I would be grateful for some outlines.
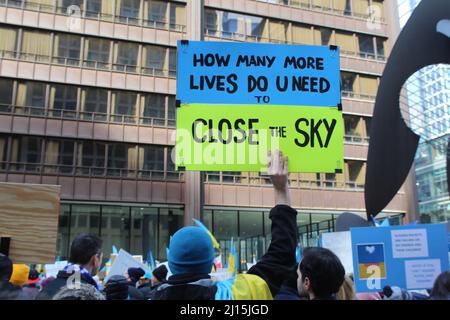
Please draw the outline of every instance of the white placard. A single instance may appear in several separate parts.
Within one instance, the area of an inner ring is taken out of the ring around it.
[[[405,230],[392,230],[391,233],[392,242],[393,258],[411,258],[428,257],[429,255],[427,236],[427,229],[407,229]]]
[[[346,274],[354,273],[353,264],[352,248],[351,235],[350,231],[345,231],[343,232],[323,233],[321,239],[322,247],[331,250],[341,261],[344,267]]]
[[[114,275],[124,275],[128,270],[128,269],[133,267],[138,268],[142,268],[145,272],[149,272],[150,274],[151,270],[147,266],[143,264],[138,262],[133,256],[126,251],[122,249],[119,252],[112,265],[110,271],[108,275],[105,279],[107,282],[109,278]]]
[[[423,288],[432,288],[435,280],[441,272],[441,264],[439,259],[427,259],[423,260],[406,260],[405,263],[406,285],[408,290],[412,289]]]

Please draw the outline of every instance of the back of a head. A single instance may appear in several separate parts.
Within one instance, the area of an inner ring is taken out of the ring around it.
[[[153,270],[152,275],[160,282],[165,282],[166,280],[167,275],[168,271],[166,266],[165,265],[161,265],[159,266]]]
[[[212,241],[208,234],[205,231],[198,227],[184,227],[174,234],[170,242],[168,262],[170,269],[173,275],[182,274],[207,274],[211,272],[214,258],[214,251]]]
[[[432,300],[450,300],[450,271],[445,271],[438,276],[435,281],[430,296]]]
[[[51,299],[53,300],[105,300],[105,298],[96,288],[89,284],[79,283],[73,288],[67,286],[63,286],[61,290]]]
[[[345,270],[339,258],[332,252],[329,249],[317,247],[311,247],[305,249],[299,266],[303,281],[307,276],[310,281],[312,291],[317,298],[326,298],[338,292],[344,281],[345,275]]]
[[[106,284],[104,291],[106,295],[106,299],[109,300],[127,300],[129,295],[129,284],[127,280],[124,276],[118,275],[114,275],[109,278]]]
[[[5,281],[9,281],[11,277],[13,270],[13,264],[9,257],[5,255],[0,253],[0,282]]]
[[[102,240],[98,236],[91,234],[79,234],[72,242],[70,252],[69,262],[81,265],[85,265],[90,261],[91,257],[101,252],[102,244]]]

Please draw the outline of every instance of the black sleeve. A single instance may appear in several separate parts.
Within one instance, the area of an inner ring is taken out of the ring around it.
[[[295,254],[298,241],[298,235],[296,219],[297,211],[286,205],[278,205],[271,209],[269,217],[272,221],[271,228],[272,239],[269,247],[267,251],[258,263],[251,268],[247,273],[256,275],[265,280],[269,287],[273,296],[277,294],[286,276],[296,264],[296,259]]]

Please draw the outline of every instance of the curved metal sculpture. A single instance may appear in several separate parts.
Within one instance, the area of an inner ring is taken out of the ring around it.
[[[430,65],[442,63],[450,63],[450,0],[423,0],[415,10],[400,34],[390,56],[380,82],[370,132],[370,142],[368,154],[368,166],[366,174],[365,193],[366,212],[368,217],[375,216],[386,207],[396,194],[404,182],[412,165],[420,137],[413,132],[405,123],[401,115],[399,106],[400,102],[399,98],[403,85],[409,77],[419,70]]]

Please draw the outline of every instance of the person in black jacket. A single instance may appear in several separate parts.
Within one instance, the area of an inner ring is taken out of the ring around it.
[[[51,300],[61,288],[67,287],[72,288],[76,288],[79,283],[84,283],[92,286],[98,290],[98,284],[93,278],[97,273],[100,268],[103,256],[102,249],[102,240],[95,235],[89,234],[79,234],[73,241],[71,245],[69,263],[64,269],[58,273],[56,279],[51,282],[40,292],[36,298],[36,300]]]
[[[153,300],[155,296],[157,289],[163,284],[167,282],[166,279],[168,271],[167,267],[164,265],[160,265],[152,271],[151,276],[150,282],[148,283],[143,284],[138,287],[138,289],[142,294],[145,300]]]
[[[268,159],[268,173],[274,186],[275,200],[276,205],[271,211],[269,216],[272,221],[271,232],[272,240],[267,252],[244,276],[258,284],[256,292],[261,292],[261,288],[266,287],[271,299],[277,294],[286,274],[296,266],[295,251],[298,239],[296,220],[297,211],[290,207],[290,197],[288,183],[288,160],[278,149],[273,155],[269,152]],[[213,263],[214,253],[211,240],[204,230],[196,227],[185,227],[175,233],[170,243],[168,261],[170,270],[173,274],[166,283],[160,286],[155,295],[154,300],[179,300],[183,299],[196,300],[215,300],[220,292],[219,284],[213,282],[208,274],[211,270]],[[228,299],[238,299],[243,297],[236,297],[229,292],[224,295]],[[260,299],[260,297],[250,297],[250,299]]]

